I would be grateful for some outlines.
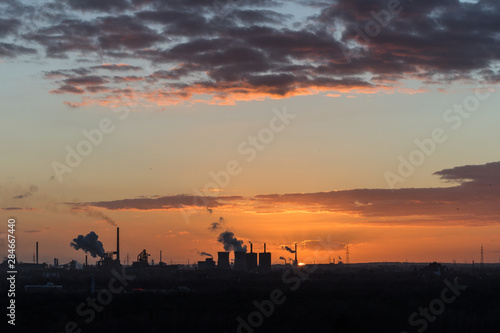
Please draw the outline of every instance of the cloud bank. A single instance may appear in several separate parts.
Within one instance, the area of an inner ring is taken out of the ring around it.
[[[388,1],[376,0],[346,0],[328,1],[308,0],[278,1],[262,0],[258,1],[154,0],[77,0],[32,2],[17,0],[8,0],[0,5],[0,57],[13,60],[35,57],[49,59],[68,59],[82,66],[49,72],[45,75],[55,86],[51,92],[68,96],[67,104],[74,107],[97,104],[108,105],[139,103],[146,105],[168,105],[189,102],[232,104],[238,101],[328,93],[395,91],[417,92],[452,82],[498,84],[500,77],[499,64],[500,56],[500,2],[492,0],[480,0],[476,3],[453,0]],[[402,83],[409,78],[421,82],[423,88],[406,90]]]

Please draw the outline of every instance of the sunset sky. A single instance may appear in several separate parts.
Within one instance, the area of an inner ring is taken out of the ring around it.
[[[7,0],[0,2],[0,80],[1,120],[0,209],[4,220],[16,218],[17,259],[30,263],[38,240],[41,262],[84,260],[86,254],[68,246],[75,237],[95,231],[107,251],[115,251],[115,226],[120,227],[122,260],[128,252],[131,261],[145,248],[157,263],[162,249],[164,261],[181,263],[203,259],[199,251],[215,254],[223,249],[216,236],[228,229],[260,253],[265,241],[277,264],[280,256],[291,257],[282,247],[299,243],[299,260],[327,262],[329,258],[345,257],[345,244],[349,244],[350,262],[406,261],[479,262],[482,243],[486,262],[500,262],[500,96],[500,3],[496,0],[463,1],[455,0],[327,0],[71,0],[49,1]],[[6,253],[7,224],[3,226],[0,248]]]

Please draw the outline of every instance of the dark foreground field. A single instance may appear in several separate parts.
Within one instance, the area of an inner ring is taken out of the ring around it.
[[[313,273],[289,269],[266,274],[233,274],[226,276],[203,274],[193,272],[166,277],[153,277],[137,276],[118,294],[107,292],[112,275],[96,276],[96,300],[94,304],[87,289],[76,290],[79,283],[85,284],[87,277],[74,280],[63,293],[17,293],[16,331],[21,332],[247,332],[406,332],[500,333],[500,275],[463,272],[449,272],[440,276],[424,275],[409,271],[395,272],[366,270],[348,271],[324,271],[318,270]]]

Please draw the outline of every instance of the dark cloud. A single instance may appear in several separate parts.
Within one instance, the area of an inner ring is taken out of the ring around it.
[[[103,77],[97,76],[83,76],[81,77],[68,78],[63,82],[69,85],[100,85],[106,83],[107,83],[107,79]]]
[[[115,10],[122,11],[131,7],[131,3],[126,0],[104,0],[106,1],[98,0],[67,0],[69,5],[74,9],[87,10],[94,11],[111,12]]]
[[[81,205],[88,206],[100,207],[112,210],[130,209],[145,210],[160,209],[164,210],[173,209],[177,209],[187,207],[216,207],[225,206],[224,202],[237,200],[243,198],[239,196],[208,197],[185,195],[179,195],[175,196],[165,196],[153,198],[148,198],[126,199],[113,201],[97,202],[92,202]]]
[[[92,73],[92,70],[85,68],[74,68],[76,69],[62,70],[56,70],[52,71],[44,72],[45,77],[50,79],[53,78],[61,78],[65,77],[67,78],[75,76],[83,76]]]
[[[473,165],[461,166],[449,169],[445,169],[434,173],[436,175],[440,176],[442,179],[461,183],[466,182],[470,182],[474,184],[479,184],[491,186],[500,186],[500,162],[494,162],[481,165]]]
[[[0,57],[4,57],[13,58],[23,55],[36,54],[37,52],[35,49],[26,47],[19,45],[8,43],[6,43],[0,42]]]
[[[166,40],[165,36],[137,21],[134,17],[125,15],[117,17],[107,17],[100,19],[97,23],[100,33],[98,40],[99,47],[104,50],[114,50],[123,48],[126,49],[134,50],[151,47],[155,43]]]
[[[85,90],[71,85],[64,85],[56,89],[51,91],[51,93],[58,94],[64,94],[68,93],[77,94],[84,94],[85,92]]]
[[[271,23],[278,24],[291,18],[291,15],[286,15],[269,10],[236,10],[230,14],[228,18],[233,18],[240,21],[245,24]]]
[[[109,104],[110,100],[139,96],[140,102],[166,104],[180,103],[201,94],[213,96],[213,102],[227,104],[254,98],[278,98],[327,92],[368,92],[397,89],[403,79],[416,79],[427,85],[437,85],[453,82],[487,82],[496,85],[500,80],[500,73],[495,66],[500,59],[500,3],[488,0],[468,3],[457,0],[441,0],[402,1],[398,13],[388,14],[387,0],[339,0],[331,2],[298,0],[293,2],[310,7],[316,13],[307,17],[297,11],[293,17],[285,8],[289,2],[275,1],[139,0],[127,1],[67,0],[64,4],[52,3],[43,13],[55,18],[42,25],[35,25],[14,44],[6,38],[24,27],[20,17],[37,10],[13,1],[0,19],[0,55],[12,58],[25,54],[35,54],[38,47],[43,48],[48,58],[66,58],[74,54],[90,63],[82,74],[66,71],[60,74],[73,81],[100,70],[112,71],[117,74],[142,68],[145,60],[156,67],[154,73],[125,80],[121,74],[110,84],[99,83],[100,88],[78,87],[82,91],[64,86],[73,84],[56,80],[56,93],[93,94],[82,98],[87,103]],[[95,65],[102,56],[121,62],[140,62],[142,66],[113,64]],[[77,17],[68,8],[90,11],[88,15]],[[123,83],[129,84],[129,94],[120,95]]]
[[[138,66],[134,66],[126,64],[102,64],[104,65],[94,66],[93,65],[92,69],[100,69],[112,71],[137,71],[142,69],[142,68]]]
[[[21,24],[19,20],[15,19],[4,19],[0,18],[0,38],[4,37],[17,31],[17,29]]]

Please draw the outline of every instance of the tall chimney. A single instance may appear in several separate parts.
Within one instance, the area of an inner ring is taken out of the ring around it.
[[[298,264],[297,257],[297,243],[295,243],[295,260],[296,266]]]
[[[119,238],[119,227],[117,227],[117,252],[116,250],[117,256],[117,260],[119,264],[120,262],[120,253]]]
[[[86,255],[85,258],[85,267],[88,267],[88,255]]]
[[[253,253],[253,245],[254,244],[250,243],[250,253]]]
[[[39,260],[38,251],[38,242],[36,242],[36,264],[40,263],[39,262],[39,261],[38,258]]]
[[[264,253],[266,253],[266,243],[264,243]]]
[[[162,250],[160,250],[160,266],[162,263]]]

